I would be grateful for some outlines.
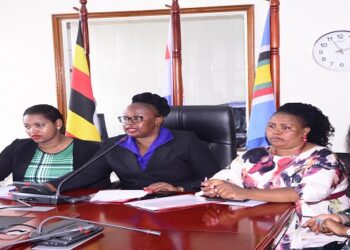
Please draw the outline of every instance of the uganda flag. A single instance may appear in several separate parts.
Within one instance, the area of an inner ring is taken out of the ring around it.
[[[66,135],[72,137],[84,140],[95,141],[101,141],[101,137],[97,128],[94,124],[95,108],[96,108],[94,96],[93,95],[89,67],[87,57],[85,53],[82,31],[80,21],[75,49],[75,52],[71,80],[71,90],[69,104],[69,108],[67,114],[66,131]]]
[[[256,75],[254,84],[252,106],[249,123],[247,139],[247,149],[252,149],[252,148],[268,146],[268,142],[265,136],[265,130],[268,122],[270,118],[275,111],[275,103],[270,66],[270,10],[268,12],[266,20],[264,30],[256,72]]]

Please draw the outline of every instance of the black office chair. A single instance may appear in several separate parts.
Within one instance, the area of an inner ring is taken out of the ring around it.
[[[228,166],[237,155],[236,144],[234,113],[231,107],[227,106],[207,106],[172,106],[170,112],[164,121],[164,126],[170,129],[187,130],[194,131],[201,140],[209,144],[209,148],[217,160],[222,169]]]
[[[340,162],[342,163],[345,168],[348,178],[349,183],[350,181],[350,154],[348,153],[344,153],[336,152],[337,157]],[[348,187],[347,192],[347,196],[349,196],[350,198],[350,187]]]
[[[103,113],[97,113],[98,128],[100,133],[101,139],[104,140],[108,138],[108,133],[106,127],[105,118]]]

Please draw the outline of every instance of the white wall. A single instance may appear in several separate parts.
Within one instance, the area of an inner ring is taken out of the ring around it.
[[[40,103],[48,103],[56,106],[56,92],[51,21],[51,14],[64,13],[73,13],[72,6],[80,7],[79,0],[52,1],[48,0],[34,0],[30,1],[13,0],[0,2],[0,105],[0,117],[2,117],[0,125],[0,151],[15,138],[25,137],[22,126],[22,112],[29,106]],[[346,12],[350,5],[349,0],[336,0],[332,1],[320,0],[299,1],[281,0],[281,103],[292,101],[310,102],[319,107],[329,116],[337,131],[334,143],[334,151],[344,151],[343,141],[349,123],[344,112],[339,112],[340,108],[345,109],[350,100],[346,98],[346,94],[349,90],[345,79],[350,77],[350,72],[342,73],[335,73],[324,70],[314,63],[311,54],[312,46],[317,37],[331,30],[338,29],[347,29],[350,19]],[[153,9],[163,9],[165,4],[171,4],[171,1],[151,0],[133,0],[123,1],[101,0],[89,0],[87,5],[89,12]],[[181,7],[195,7],[255,3],[256,50],[259,48],[263,23],[265,19],[267,2],[263,0],[250,1],[220,0],[180,0]]]
[[[348,109],[350,106],[350,100],[349,96],[350,90],[350,71],[342,72],[336,72],[327,70],[322,68],[315,63],[312,56],[312,48],[315,41],[322,35],[334,30],[350,30],[350,16],[348,11],[350,8],[350,1],[346,0],[336,0],[332,1],[324,0],[310,0],[306,1],[298,0],[281,0],[280,13],[281,47],[280,51],[281,57],[281,103],[295,101],[308,102],[320,108],[329,118],[336,130],[335,136],[333,142],[333,151],[345,151],[345,138],[348,127],[350,124]]]

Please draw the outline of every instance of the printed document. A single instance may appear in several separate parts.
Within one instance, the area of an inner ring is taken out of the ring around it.
[[[89,201],[92,202],[124,202],[129,201],[133,199],[140,198],[148,194],[148,192],[141,190],[102,190],[95,194],[93,198]]]
[[[249,200],[243,201],[232,201],[224,200],[220,201],[220,199],[210,199],[202,196],[198,196],[190,194],[184,195],[178,195],[161,198],[158,198],[145,200],[131,201],[124,204],[128,205],[148,210],[153,211],[158,211],[170,209],[175,208],[186,207],[205,204],[215,204],[235,206],[246,207],[253,207],[267,202],[262,201]]]
[[[152,211],[156,211],[169,209],[174,208],[185,207],[204,204],[213,203],[212,201],[208,201],[204,198],[200,197],[196,197],[196,196],[191,194],[188,194],[184,195],[178,195],[161,198],[159,198],[144,200],[134,201],[126,203],[124,204]]]

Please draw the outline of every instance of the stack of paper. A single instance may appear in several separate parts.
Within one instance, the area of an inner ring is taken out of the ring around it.
[[[202,197],[197,197],[194,195],[189,194],[187,195],[179,195],[153,199],[145,200],[134,201],[126,203],[124,204],[152,211],[156,211],[170,209],[172,208],[185,207],[204,204],[213,203],[212,201],[209,201]]]
[[[250,199],[242,200],[233,200],[218,198],[208,198],[206,199],[210,200],[214,203],[224,205],[237,206],[248,207],[252,207],[263,204],[267,203],[266,201],[248,200]],[[204,197],[203,194],[205,194],[201,191],[195,193],[195,196],[200,197]]]
[[[0,189],[0,198],[7,199],[12,199],[12,196],[10,192],[16,190],[16,187],[14,186],[1,186]]]
[[[167,210],[168,209],[186,207],[205,204],[215,203],[215,204],[235,206],[248,207],[253,207],[262,204],[267,203],[263,201],[247,200],[243,201],[233,201],[208,198],[189,194],[187,195],[179,195],[153,199],[133,201],[124,204],[128,205],[148,210],[153,211]]]
[[[259,205],[267,203],[268,202],[263,201],[251,200],[237,201],[233,200],[231,201],[227,200],[221,201],[219,199],[217,200],[213,200],[213,203],[217,204],[233,206],[249,207],[253,207]]]
[[[146,191],[140,190],[102,190],[104,191],[100,191],[94,195],[94,197],[89,201],[94,202],[124,202],[129,201],[133,199],[140,198],[148,194]]]

